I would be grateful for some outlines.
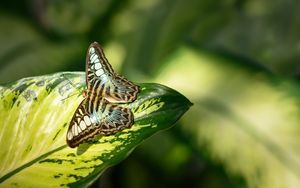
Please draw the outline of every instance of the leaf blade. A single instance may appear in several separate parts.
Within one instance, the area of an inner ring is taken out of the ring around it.
[[[135,102],[126,105],[133,110],[135,118],[135,123],[131,129],[127,129],[112,136],[99,137],[81,145],[76,149],[68,148],[65,144],[65,135],[68,123],[77,106],[83,98],[77,88],[72,88],[68,79],[79,88],[85,88],[84,73],[59,73],[51,75],[23,79],[0,90],[2,98],[0,116],[2,120],[8,122],[4,126],[2,123],[0,142],[8,142],[9,148],[4,148],[1,153],[1,173],[0,182],[5,186],[17,186],[25,187],[36,186],[51,187],[60,186],[64,187],[71,186],[87,186],[101,174],[106,168],[119,162],[125,158],[135,147],[145,139],[158,131],[171,127],[186,110],[190,107],[191,103],[183,96],[179,93],[165,86],[157,84],[140,84],[141,92]],[[5,135],[8,135],[4,141]],[[39,181],[32,181],[35,179]]]

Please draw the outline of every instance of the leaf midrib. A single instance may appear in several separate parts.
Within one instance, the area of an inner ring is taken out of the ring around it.
[[[28,167],[29,167],[39,161],[56,152],[66,148],[67,146],[66,144],[64,145],[52,150],[52,151],[47,152],[44,154],[43,154],[36,158],[24,164],[10,172],[6,174],[0,178],[0,183],[1,183],[8,179],[19,172]]]

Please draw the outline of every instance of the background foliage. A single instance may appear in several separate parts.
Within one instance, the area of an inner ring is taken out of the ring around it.
[[[33,0],[21,1],[13,0],[0,2],[0,83],[3,84],[24,77],[64,71],[84,71],[84,64],[86,49],[91,42],[98,41],[103,45],[108,58],[116,71],[137,82],[158,82],[169,86],[179,91],[186,96],[195,104],[175,128],[158,134],[147,140],[133,152],[129,158],[120,164],[108,170],[92,187],[213,187],[217,188],[240,187],[300,187],[300,155],[299,132],[300,115],[299,62],[300,42],[299,2],[295,0],[275,0],[271,3],[266,0],[225,0],[221,1],[211,0],[147,0],[143,1],[133,0],[120,1],[116,0],[93,0],[59,1]]]

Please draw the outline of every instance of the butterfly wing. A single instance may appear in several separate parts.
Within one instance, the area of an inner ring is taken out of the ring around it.
[[[138,86],[127,80],[127,79],[116,74],[108,62],[100,45],[96,41],[90,45],[87,53],[86,62],[86,78],[88,90],[95,91],[97,95],[104,96],[109,102],[116,103],[122,103],[131,102],[135,100],[139,91]]]
[[[100,98],[96,104],[91,98],[84,99],[76,110],[70,123],[67,133],[67,143],[71,148],[75,147],[89,139],[99,134],[110,135],[122,130],[126,128],[130,128],[133,123],[133,115],[130,109],[121,107],[110,103],[104,98]]]

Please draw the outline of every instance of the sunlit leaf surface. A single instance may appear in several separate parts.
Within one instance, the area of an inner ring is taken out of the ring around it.
[[[187,111],[191,104],[186,98],[177,92],[165,86],[157,84],[139,84],[141,91],[134,103],[124,104],[130,108],[134,114],[135,120],[135,124],[129,129],[124,130],[112,136],[98,136],[94,139],[77,147],[79,148],[72,149],[66,146],[66,131],[71,118],[78,105],[83,99],[81,93],[85,86],[85,77],[83,73],[58,73],[56,74],[37,77],[25,78],[14,83],[0,88],[0,95],[1,99],[0,108],[0,117],[1,123],[0,140],[2,147],[0,151],[0,182],[1,187],[62,187],[75,186],[84,187],[92,183],[106,168],[115,164],[122,160],[142,141],[156,132],[170,127]]]
[[[195,106],[183,119],[182,133],[189,139],[189,143],[195,149],[199,151],[216,163],[221,164],[231,176],[243,177],[248,186],[256,188],[267,187],[277,188],[284,187],[300,187],[300,144],[299,139],[300,125],[300,89],[298,85],[290,80],[282,78],[275,78],[267,72],[259,71],[252,67],[238,65],[236,60],[223,58],[189,48],[180,48],[157,76],[157,81],[167,84],[177,89],[195,101]],[[192,83],[192,87],[185,83]]]

